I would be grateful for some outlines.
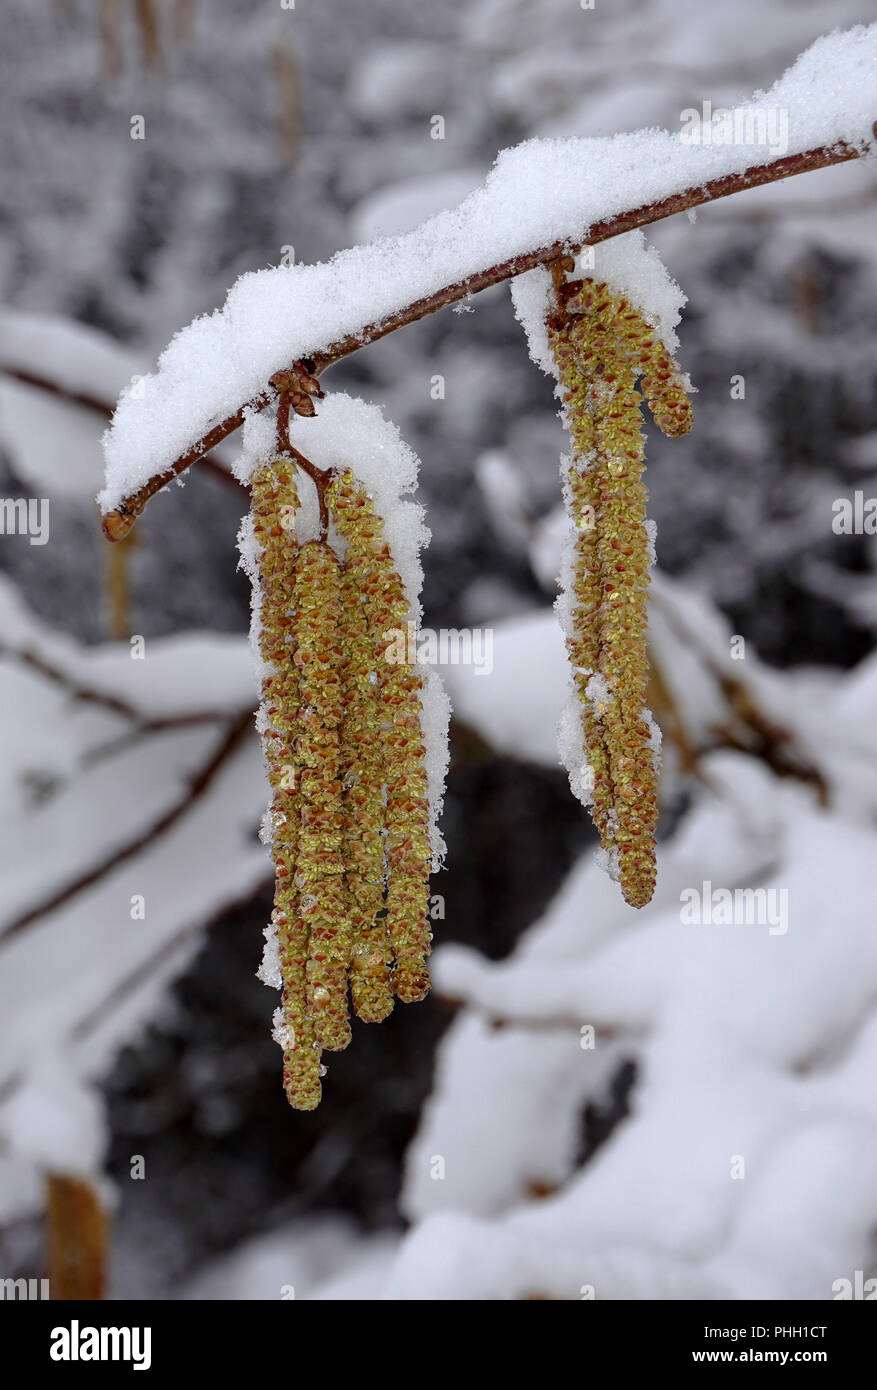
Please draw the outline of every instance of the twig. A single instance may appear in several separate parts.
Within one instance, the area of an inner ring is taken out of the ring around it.
[[[112,417],[114,407],[108,402],[93,395],[66,387],[54,379],[36,372],[0,363],[0,375],[12,380],[54,396],[69,404],[92,410],[108,420]],[[245,491],[245,486],[221,463],[205,454],[200,459],[205,468],[238,491]]]
[[[198,710],[189,713],[154,717],[138,723],[115,738],[94,746],[82,753],[80,765],[84,769],[89,769],[106,760],[134,748],[150,736],[210,725],[226,726],[230,716],[228,711]]]
[[[312,354],[314,376],[361,348],[379,340],[402,327],[487,288],[564,256],[675,214],[745,190],[858,158],[864,151],[843,141],[750,167],[738,173],[722,176],[665,198],[593,224],[580,242],[558,241],[498,263],[417,300],[397,312]],[[275,397],[270,387],[254,396],[209,431],[165,469],[127,497],[103,518],[104,535],[111,541],[123,539],[151,497],[240,426],[246,414],[264,409]]]
[[[328,534],[329,520],[325,492],[335,475],[333,469],[320,469],[291,444],[289,437],[289,418],[293,400],[290,392],[284,389],[279,396],[277,415],[277,452],[282,457],[289,458],[311,478],[316,488],[319,509],[320,539],[324,541]]]
[[[694,652],[717,684],[733,718],[738,721],[738,728],[748,731],[749,737],[743,737],[729,724],[714,726],[708,731],[717,742],[713,746],[734,748],[752,755],[767,764],[778,777],[792,777],[814,787],[820,805],[825,806],[829,803],[828,785],[825,776],[807,757],[805,750],[800,748],[794,731],[778,724],[762,711],[750,687],[741,679],[727,674],[713,655],[697,638],[690,626],[657,594],[652,594],[651,600],[663,613],[664,619],[680,641]],[[707,749],[695,752],[695,759]]]
[[[132,721],[141,721],[143,717],[141,712],[126,700],[81,683],[37,652],[27,649],[17,649],[0,644],[0,660],[15,661],[39,674],[53,684],[65,690],[73,701],[97,705]]]
[[[857,158],[863,152],[841,141],[837,146],[822,147],[796,155],[786,156],[769,164],[753,166],[737,174],[722,176],[659,201],[594,223],[581,243],[558,241],[498,264],[417,301],[379,323],[368,326],[358,334],[352,334],[313,356],[316,374],[358,349],[382,338],[394,330],[481,290],[568,255],[576,254],[585,246],[591,246],[683,211],[747,189]]]
[[[39,653],[29,649],[8,647],[0,643],[0,661],[14,661],[36,672],[52,684],[64,690],[73,702],[81,702],[101,707],[130,721],[133,727],[121,737],[128,738],[186,728],[208,723],[226,722],[230,717],[237,717],[237,712],[219,708],[150,716],[133,704],[122,698],[81,682]]]
[[[134,995],[160,973],[168,971],[170,957],[187,951],[191,942],[200,938],[232,914],[246,907],[274,885],[273,870],[248,891],[234,896],[217,907],[208,918],[181,927],[170,939],[163,942],[159,956],[153,955],[140,962],[114,986],[110,993],[67,1030],[63,1042],[73,1047],[88,1041],[102,1026],[111,1021],[113,1013],[124,1007]],[[27,1070],[19,1068],[0,1079],[0,1105],[5,1104],[27,1079]],[[0,1154],[9,1153],[9,1144],[0,1136]]]
[[[224,736],[206,761],[189,781],[185,793],[147,829],[110,854],[98,864],[15,919],[0,935],[0,947],[28,927],[63,905],[110,873],[121,864],[135,856],[174,826],[206,792],[238,745],[252,721],[252,713],[248,709],[229,724]]]

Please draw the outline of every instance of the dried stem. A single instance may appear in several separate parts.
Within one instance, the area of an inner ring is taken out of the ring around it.
[[[822,146],[714,179],[659,200],[592,224],[581,242],[560,241],[521,254],[487,268],[417,300],[385,318],[343,338],[312,356],[314,376],[361,348],[379,340],[402,327],[487,288],[542,265],[548,265],[562,257],[681,212],[745,190],[858,158],[864,151],[843,141],[831,146]],[[241,425],[247,412],[262,410],[276,395],[270,388],[255,395],[217,425],[165,469],[124,500],[103,518],[104,533],[109,540],[121,540],[151,497]]]

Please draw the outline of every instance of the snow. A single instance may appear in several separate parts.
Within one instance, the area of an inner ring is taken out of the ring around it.
[[[588,249],[589,254],[579,254],[570,278],[590,277],[609,286],[617,294],[627,296],[633,305],[653,327],[672,355],[679,348],[675,329],[688,298],[665,268],[655,248],[648,244],[642,231],[637,229]],[[551,304],[552,277],[544,267],[537,267],[511,281],[511,292],[516,314],[525,331],[532,360],[548,375],[555,376],[555,367],[545,326],[545,319]]]
[[[853,897],[841,903],[834,888],[835,874],[847,884],[867,881],[874,834],[824,814],[802,788],[783,786],[741,754],[716,754],[707,761],[711,785],[673,845],[663,847],[656,902],[636,916],[589,864],[574,871],[558,898],[506,962],[486,962],[464,947],[440,947],[434,960],[437,989],[465,1005],[443,1045],[435,1090],[408,1158],[404,1205],[416,1222],[377,1296],[450,1299],[579,1298],[585,1284],[600,1298],[831,1298],[833,1279],[868,1264],[867,1232],[877,1212],[877,1110],[864,1079],[877,1045],[872,1003],[877,982],[877,937]],[[679,921],[679,890],[709,872],[717,883],[780,883],[789,889],[793,926],[782,939],[757,926],[689,927]],[[586,1168],[575,1168],[573,1128],[581,1103],[600,1100],[611,1061],[636,1056],[638,1075],[631,1115]],[[446,1180],[431,1180],[427,1162],[436,1154],[446,1158]],[[583,1024],[597,1028],[594,1049],[578,1048]],[[534,1179],[550,1191],[538,1202],[527,1197]],[[731,1166],[741,1158],[745,1169],[736,1181]]]
[[[147,360],[121,346],[105,332],[50,314],[33,314],[4,306],[0,312],[0,440],[15,474],[36,495],[47,496],[50,501],[81,501],[91,509],[105,469],[99,436],[120,392],[140,382]],[[213,453],[213,462],[223,466],[227,451],[220,445]]]
[[[364,118],[385,123],[394,116],[412,113],[421,114],[428,105],[440,111],[445,78],[436,48],[432,44],[410,40],[394,42],[385,40],[367,49],[360,57],[351,76],[348,95],[352,108]]]
[[[557,761],[555,728],[566,696],[568,666],[562,634],[551,612],[542,611],[493,625],[493,669],[488,676],[478,676],[472,665],[444,664],[440,669],[457,718],[483,736],[496,750],[554,767]]]
[[[72,408],[68,402],[58,400],[45,391],[7,378],[0,380],[0,434],[17,477],[27,484],[33,495],[92,498],[102,479],[102,458],[98,437],[101,421],[96,411],[85,408]]]
[[[187,777],[209,758],[227,725],[253,707],[252,683],[246,641],[200,635],[148,640],[146,659],[132,662],[127,642],[86,650],[36,620],[5,582],[0,587],[0,697],[4,709],[0,872],[4,885],[0,946],[4,987],[0,1089],[0,1148],[7,1152],[0,1175],[0,1205],[8,1217],[40,1204],[39,1174],[46,1170],[93,1172],[99,1166],[104,1144],[103,1108],[94,1086],[120,1048],[159,1012],[169,984],[189,963],[211,915],[252,896],[267,879],[264,852],[253,836],[265,798],[256,738],[245,736],[209,787],[172,826],[138,844],[185,796]],[[204,722],[149,733],[147,721],[188,717],[203,713]],[[59,902],[10,935],[15,919],[58,896]],[[54,678],[21,660],[29,652],[56,670]],[[104,705],[107,696],[131,703],[127,714]],[[82,877],[106,864],[94,881],[69,891]],[[142,899],[144,916],[135,916],[131,905]],[[113,865],[110,856],[134,847]]]
[[[106,1130],[101,1103],[65,1058],[50,1053],[42,1057],[38,1053],[30,1066],[26,1082],[14,1091],[8,1104],[0,1114],[0,1123],[8,1145],[42,1172],[99,1176],[106,1145]]]
[[[160,359],[158,371],[122,396],[105,439],[106,483],[98,499],[105,512],[169,464],[214,425],[263,389],[273,372],[383,318],[407,304],[506,259],[558,241],[582,242],[592,224],[711,179],[771,160],[770,150],[750,144],[685,144],[680,133],[652,129],[601,139],[531,140],[500,154],[484,185],[454,210],[440,213],[414,232],[338,253],[329,263],[277,267],[244,275],[230,291],[223,310],[199,318],[175,336]],[[863,149],[873,144],[873,93],[877,71],[877,24],[828,35],[811,46],[772,88],[745,105],[765,110],[789,110],[789,153],[844,140]]]
[[[589,1072],[582,1064],[582,1052],[576,1032],[558,1025],[530,1035],[519,1029],[494,1030],[483,1016],[470,1011],[455,1023],[444,1040],[434,1098],[426,1103],[419,1130],[408,1151],[401,1205],[404,1213],[413,1223],[436,1211],[475,1203],[483,1215],[499,1214],[515,1202],[531,1183],[552,1187],[564,1180],[576,1148],[578,1112],[589,1091]],[[444,1097],[459,1095],[475,1055],[479,1058],[478,1083],[449,1116]],[[515,1138],[498,1163],[495,1145],[483,1145],[479,1136],[496,1131]],[[518,1085],[510,1092],[505,1083],[509,1073],[517,1073]],[[549,1075],[559,1089],[554,1093],[544,1085]]]
[[[353,237],[359,242],[365,242],[410,231],[431,216],[459,203],[483,181],[483,171],[472,168],[461,168],[421,178],[409,179],[390,184],[366,196],[352,210],[350,224]]]
[[[218,1262],[186,1287],[182,1297],[194,1300],[226,1300],[240,1297],[240,1286],[245,1286],[249,1300],[308,1299],[319,1286],[321,1298],[366,1298],[376,1270],[387,1266],[395,1249],[395,1239],[382,1234],[364,1238],[352,1222],[333,1217],[299,1221],[248,1242],[244,1247]]]
[[[0,649],[4,654],[27,653],[59,669],[70,688],[80,684],[106,698],[125,702],[143,720],[200,713],[222,714],[231,709],[245,709],[253,704],[251,668],[244,639],[222,634],[190,633],[160,640],[146,639],[143,659],[132,659],[132,647],[108,642],[84,648],[65,635],[44,626],[36,627],[32,614],[6,579],[0,579]],[[67,703],[73,703],[73,689],[66,696]]]
[[[134,354],[126,351],[99,330],[53,315],[28,313],[4,305],[0,317],[0,367],[31,374],[55,383],[67,391],[110,403],[140,370],[143,365]]]
[[[265,942],[261,964],[257,972],[257,978],[268,987],[280,990],[283,982],[282,977],[279,940],[276,927],[272,920],[263,930]],[[270,839],[263,838],[263,842],[270,843]],[[282,1008],[279,1012],[282,1020]]]

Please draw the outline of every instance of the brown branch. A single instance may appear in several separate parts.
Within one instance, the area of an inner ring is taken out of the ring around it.
[[[120,848],[111,852],[104,860],[15,919],[0,934],[0,947],[15,936],[99,881],[122,864],[135,856],[172,828],[207,791],[229,758],[237,748],[252,720],[252,712],[247,710],[232,721],[210,756],[190,779],[183,795],[149,827]]]
[[[263,877],[251,889],[233,896],[214,909],[208,917],[180,928],[171,938],[161,942],[160,954],[150,956],[139,963],[115,985],[109,994],[98,1003],[72,1027],[67,1036],[71,1046],[85,1041],[158,974],[167,971],[169,955],[186,951],[191,942],[207,934],[234,913],[241,911],[274,886],[273,868],[269,868]],[[21,1083],[22,1078],[17,1073],[0,1085],[0,1102],[7,1098],[9,1091]]]
[[[328,508],[325,497],[326,490],[335,476],[335,470],[318,468],[290,443],[282,452],[286,456],[292,459],[314,482],[317,494],[319,509],[320,541],[325,541],[328,535],[329,519]]]
[[[274,874],[272,869],[249,890],[233,896],[215,908],[208,917],[178,929],[171,938],[162,942],[160,956],[151,956],[137,964],[115,985],[107,996],[99,1001],[67,1031],[64,1041],[72,1047],[86,1041],[140,990],[160,972],[167,971],[169,956],[187,950],[191,942],[215,928],[229,916],[244,909],[274,886]],[[18,1069],[0,1080],[0,1105],[4,1104],[27,1080],[27,1070]],[[0,1154],[10,1152],[7,1141],[0,1137]]]
[[[80,764],[83,769],[90,769],[102,762],[131,750],[150,736],[211,725],[224,727],[232,715],[227,711],[196,710],[186,714],[167,715],[143,720],[115,738],[89,748],[82,754]],[[247,713],[253,712],[248,708]]]
[[[112,416],[112,408],[106,401],[88,393],[75,390],[62,385],[54,379],[26,369],[13,367],[6,364],[0,364],[0,374],[12,380],[59,397],[73,405],[89,409],[108,417]]]
[[[16,662],[43,677],[66,692],[72,702],[95,705],[130,721],[133,727],[119,741],[136,738],[143,735],[177,730],[207,723],[225,722],[231,715],[228,709],[207,709],[163,715],[150,715],[125,699],[81,682],[38,652],[28,648],[12,648],[0,643],[0,661]],[[231,717],[236,717],[236,712],[232,712]]]
[[[160,70],[162,63],[159,23],[155,0],[135,0],[135,12],[140,35],[141,50],[144,66],[148,70]]]
[[[421,298],[385,318],[339,340],[312,356],[314,376],[361,348],[375,342],[402,327],[487,288],[582,249],[690,209],[742,191],[857,158],[865,151],[843,141],[750,167],[738,173],[721,176],[663,199],[594,223],[580,242],[558,241],[505,260]],[[104,516],[102,525],[108,541],[122,540],[151,497],[241,425],[247,412],[261,410],[274,399],[274,392],[268,388],[242,404],[176,460]]]
[[[44,392],[72,405],[91,410],[109,420],[113,414],[114,406],[105,400],[91,394],[66,387],[53,378],[29,370],[0,363],[0,376]],[[206,469],[239,491],[245,491],[244,485],[221,463],[205,454],[200,457]]]
[[[814,787],[820,806],[829,805],[829,789],[825,775],[809,758],[805,749],[801,747],[794,731],[776,723],[759,705],[751,687],[739,677],[729,675],[709,650],[697,637],[694,631],[660,595],[653,593],[650,601],[662,611],[665,620],[681,643],[693,651],[718,686],[728,708],[730,721],[710,727],[708,732],[715,742],[708,747],[689,751],[695,768],[701,754],[716,748],[731,748],[748,753],[762,761],[779,777],[795,778]]]
[[[0,661],[14,661],[28,668],[66,691],[72,701],[97,705],[132,721],[142,721],[143,715],[137,708],[124,699],[81,683],[37,652],[30,649],[17,649],[0,644]]]

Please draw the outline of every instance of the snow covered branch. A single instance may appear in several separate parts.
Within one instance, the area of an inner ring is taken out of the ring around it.
[[[511,279],[527,271],[622,234],[741,191],[854,159],[867,149],[842,140],[834,144],[820,146],[720,176],[595,222],[578,242],[566,237],[518,254],[466,276],[418,298],[391,314],[337,339],[311,356],[315,376],[359,349],[377,341],[396,330],[485,289]],[[201,459],[239,427],[248,414],[262,410],[276,399],[275,388],[270,384],[245,401],[158,472],[103,515],[103,532],[110,542],[123,539],[151,497]],[[877,139],[877,121],[873,128]]]

